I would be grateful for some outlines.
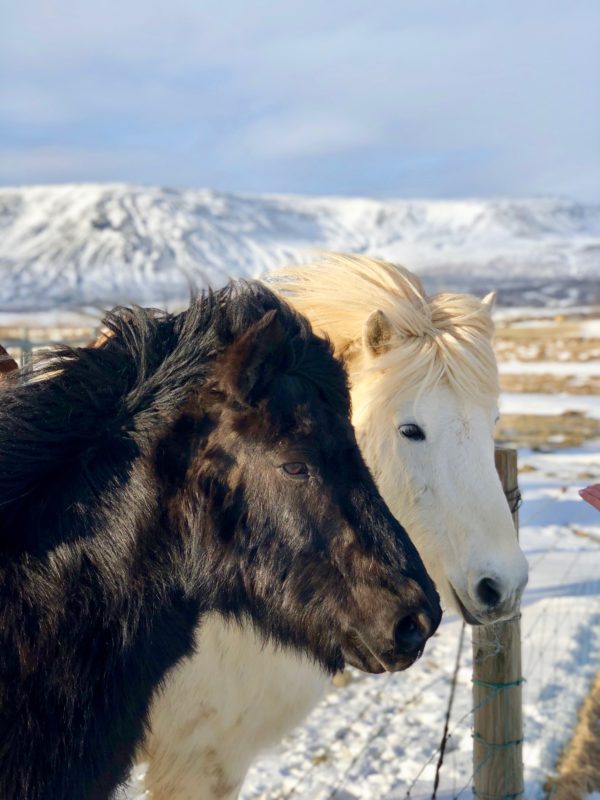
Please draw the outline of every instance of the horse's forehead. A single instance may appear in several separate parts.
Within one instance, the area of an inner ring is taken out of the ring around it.
[[[336,375],[328,375],[326,370],[323,379],[312,379],[306,376],[292,375],[284,375],[271,392],[269,403],[276,413],[280,413],[284,417],[291,412],[300,420],[304,419],[312,420],[315,426],[326,424],[325,420],[335,418],[345,421],[349,419],[350,411],[350,397],[346,383]]]
[[[467,428],[480,424],[494,413],[496,406],[496,398],[470,397],[451,388],[444,380],[432,387],[420,389],[419,387],[408,393],[403,390],[400,383],[397,388],[392,394],[391,404],[392,410],[399,422],[402,416],[411,415],[418,419],[442,426],[452,423]]]
[[[305,443],[313,447],[325,447],[350,436],[351,428],[348,415],[326,402],[318,399],[295,398],[294,401],[279,396],[266,398],[255,407],[242,411],[230,409],[228,413],[229,423],[225,430],[218,428],[214,431],[213,438],[217,440],[226,433],[227,428],[233,429],[238,435],[270,446],[277,445],[292,441],[299,444]]]

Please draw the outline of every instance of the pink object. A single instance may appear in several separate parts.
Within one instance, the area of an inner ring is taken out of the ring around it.
[[[580,496],[587,502],[595,508],[600,511],[600,484],[596,484],[588,487],[584,489],[579,491]]]

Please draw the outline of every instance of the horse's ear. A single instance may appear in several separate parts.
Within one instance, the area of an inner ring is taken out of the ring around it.
[[[481,302],[484,307],[491,313],[495,305],[497,295],[497,291],[492,291],[483,297]]]
[[[365,348],[374,356],[381,355],[390,349],[393,332],[393,328],[389,319],[382,310],[376,310],[370,314],[365,323],[363,331],[363,343]]]
[[[253,403],[260,397],[282,365],[287,335],[276,309],[273,309],[265,314],[259,321],[255,323],[226,350],[221,360],[221,384],[228,394],[245,403]]]

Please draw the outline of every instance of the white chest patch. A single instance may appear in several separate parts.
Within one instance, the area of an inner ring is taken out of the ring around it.
[[[229,800],[236,797],[251,762],[261,751],[274,745],[307,715],[322,696],[329,682],[328,676],[308,658],[262,643],[251,627],[227,623],[217,614],[207,616],[196,633],[197,653],[180,664],[169,674],[164,688],[153,701],[150,717],[150,730],[139,759],[148,763],[144,786],[152,800]]]

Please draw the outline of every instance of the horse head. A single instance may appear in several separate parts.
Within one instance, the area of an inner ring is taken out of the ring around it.
[[[288,271],[280,286],[290,293],[293,304],[310,318],[316,328],[329,336],[347,365],[352,388],[353,420],[361,449],[388,506],[410,533],[447,607],[457,609],[469,624],[489,623],[515,615],[527,577],[527,563],[516,538],[513,522],[494,464],[494,431],[498,416],[499,391],[496,362],[492,347],[493,324],[491,317],[492,295],[481,300],[465,294],[444,294],[428,297],[417,277],[401,267],[368,258],[332,255],[319,265]]]
[[[258,320],[232,333],[232,340],[218,357],[213,375],[161,442],[156,470],[170,480],[182,471],[182,453],[188,453],[175,503],[170,503],[175,525],[201,528],[200,545],[215,587],[214,607],[225,615],[249,618],[263,635],[311,654],[332,672],[348,662],[370,672],[404,669],[414,661],[441,620],[437,594],[409,537],[384,504],[360,454],[352,427],[346,374],[327,341],[314,335],[306,321],[269,291],[254,286],[255,304],[261,306]]]

